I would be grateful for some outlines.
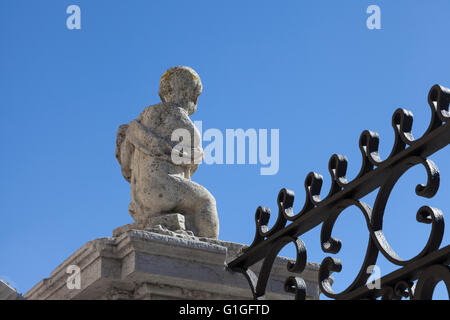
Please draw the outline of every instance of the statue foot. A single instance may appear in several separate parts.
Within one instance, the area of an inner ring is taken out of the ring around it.
[[[119,227],[113,230],[113,237],[117,237],[126,232],[133,229],[136,230],[145,230],[154,228],[159,226],[166,230],[181,233],[185,233],[188,235],[192,234],[193,237],[193,231],[186,230],[185,219],[184,215],[177,213],[171,213],[167,214],[163,214],[155,215],[147,219],[146,223],[140,223],[136,222]]]

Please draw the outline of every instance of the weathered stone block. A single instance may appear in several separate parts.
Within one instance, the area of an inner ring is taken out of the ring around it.
[[[98,239],[88,242],[53,271],[49,278],[42,280],[25,294],[26,299],[172,299],[251,299],[252,295],[247,281],[242,274],[229,272],[224,264],[245,247],[240,244],[191,236],[184,232],[173,232],[161,227],[155,228],[150,231],[128,229],[118,236]],[[276,261],[268,284],[266,297],[270,299],[293,299],[292,295],[284,292],[284,280],[292,274],[287,271],[286,263],[293,260],[279,257]],[[317,282],[318,264],[308,263],[306,270],[301,274],[307,285],[307,299],[318,299],[319,292]],[[66,273],[70,265],[76,265],[80,271],[80,289],[69,288],[67,280],[75,275]]]

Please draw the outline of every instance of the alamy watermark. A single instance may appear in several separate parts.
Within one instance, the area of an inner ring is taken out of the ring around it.
[[[381,269],[376,265],[370,265],[369,267],[368,265],[366,272],[371,275],[370,276],[367,281],[367,288],[370,290],[377,289],[381,289],[381,280],[380,282],[381,276]]]
[[[77,29],[81,29],[81,10],[79,6],[77,5],[71,5],[67,7],[66,12],[66,13],[71,15],[66,19],[66,25],[69,30]]]
[[[366,13],[371,15],[366,19],[366,25],[369,30],[377,30],[381,29],[381,8],[377,5],[369,5],[366,10]],[[77,5],[69,5],[66,10],[67,14],[71,15],[67,17],[66,24],[67,28],[70,30],[78,29],[77,30],[81,29],[81,8]]]
[[[75,265],[69,265],[66,269],[66,273],[71,275],[67,278],[66,283],[66,285],[69,290],[80,289],[81,289],[81,271],[79,266]]]
[[[377,5],[371,5],[367,8],[366,13],[368,14],[372,14],[367,18],[366,23],[366,25],[369,30],[372,30],[377,29],[377,30],[381,29],[381,10],[379,6]]]
[[[199,131],[202,141],[197,141],[198,136],[191,137],[191,132],[182,128],[172,131],[171,140],[178,143],[174,146],[171,156],[173,163],[181,165],[190,163],[199,164],[203,162],[208,165],[215,164],[245,164],[256,165],[259,164],[265,166],[260,168],[260,175],[274,175],[278,173],[279,169],[279,129],[270,129],[270,153],[269,150],[269,133],[268,129],[255,129],[251,128],[244,131],[243,129],[226,129],[225,134],[219,129],[211,128],[203,132],[203,128],[202,121],[193,121]],[[195,146],[201,145],[203,141],[209,142],[204,148],[204,154]],[[246,151],[248,148],[248,155]]]

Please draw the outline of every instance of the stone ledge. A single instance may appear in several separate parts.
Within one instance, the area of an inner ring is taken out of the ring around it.
[[[23,298],[16,290],[7,283],[0,279],[0,300],[22,300]]]
[[[25,298],[32,300],[37,299],[55,299],[59,300],[74,299],[90,300],[95,299],[252,299],[251,292],[247,281],[242,274],[227,271],[224,264],[246,246],[237,243],[194,237],[157,228],[152,231],[136,230],[131,229],[124,232],[117,237],[102,238],[90,241],[78,250],[51,273],[50,277],[39,282],[25,294]],[[287,272],[286,264],[293,259],[278,257],[275,262],[267,289],[266,299],[293,299],[292,295],[284,292],[284,282],[287,277],[294,274]],[[301,274],[307,285],[307,299],[318,299],[318,289],[317,280],[318,264],[308,263],[306,270]],[[68,265],[77,265],[81,271],[81,289],[69,289],[66,282],[69,276],[66,272]],[[254,271],[260,269],[258,265]]]

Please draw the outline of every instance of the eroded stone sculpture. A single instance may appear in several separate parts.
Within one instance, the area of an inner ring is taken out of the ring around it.
[[[168,69],[161,77],[159,93],[162,102],[145,108],[136,120],[132,120],[129,124],[121,125],[117,133],[116,148],[116,156],[121,166],[123,176],[131,185],[131,202],[128,210],[135,221],[136,227],[144,229],[155,225],[157,221],[162,221],[170,216],[184,217],[184,221],[179,221],[180,225],[184,225],[186,229],[191,231],[197,236],[217,239],[219,228],[215,199],[206,188],[194,182],[190,179],[203,155],[200,133],[189,117],[196,111],[198,98],[202,91],[202,85],[198,74],[189,67],[179,66]],[[183,163],[173,160],[173,151],[175,147],[179,147],[180,143],[172,141],[172,133],[178,129],[186,129],[192,138],[190,142],[185,145],[190,148],[185,153],[190,160]]]

